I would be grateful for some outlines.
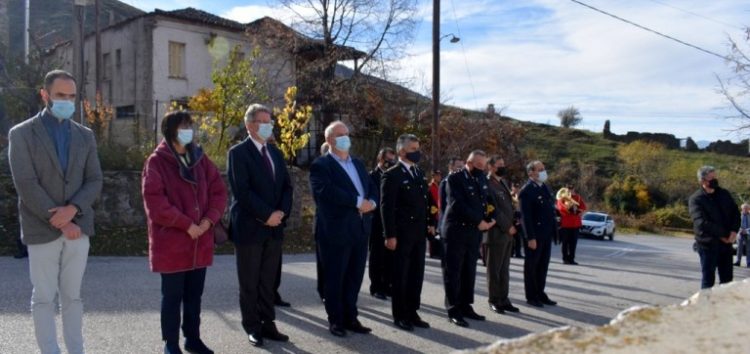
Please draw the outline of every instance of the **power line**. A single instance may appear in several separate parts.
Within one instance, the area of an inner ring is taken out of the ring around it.
[[[724,60],[732,60],[725,56],[712,51],[693,44],[689,43],[668,35],[644,26],[623,18],[613,14],[600,9],[577,0],[569,0],[571,1],[585,7],[631,25],[681,44],[703,52],[720,58]]]
[[[662,5],[697,17],[719,24],[742,30],[742,27],[715,19],[698,13],[685,9],[657,0],[646,0],[648,1]]]
[[[462,52],[464,59],[466,69],[469,79],[473,97],[474,99],[474,104],[477,109],[482,108],[478,104],[476,93],[470,69],[468,63],[468,61],[464,45],[463,44],[463,40],[459,42]],[[462,36],[458,22],[458,19],[453,0],[451,0],[451,5],[453,12],[454,17],[454,21],[459,38],[462,38]]]

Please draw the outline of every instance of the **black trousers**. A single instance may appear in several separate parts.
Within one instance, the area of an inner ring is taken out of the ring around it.
[[[449,316],[462,316],[463,312],[469,309],[473,303],[477,261],[479,257],[479,249],[482,236],[478,230],[470,227],[464,228],[455,227],[453,230],[449,229],[446,233],[444,256],[442,260],[444,283],[446,298],[446,306]]]
[[[382,236],[382,232],[378,233],[374,232],[369,239],[369,265],[368,272],[371,283],[370,290],[370,294],[379,293],[391,295],[392,285],[393,252],[387,249],[384,244],[385,240]]]
[[[237,270],[240,292],[240,306],[242,318],[242,326],[246,333],[259,333],[264,322],[271,322],[275,320],[274,298],[275,294],[275,287],[282,250],[282,239],[270,237],[260,243],[254,243],[235,245]]]
[[[317,291],[321,299],[325,299],[324,292],[325,294],[324,281],[324,274],[320,243],[317,240],[315,245],[316,251],[316,262],[317,284]]]
[[[325,280],[324,286],[325,306],[329,323],[343,326],[357,319],[358,314],[357,305],[358,296],[363,280],[367,258],[368,244],[367,238],[363,235],[353,235],[351,242],[343,245],[339,244],[322,242],[320,245],[323,262],[323,268]]]
[[[708,246],[699,246],[697,250],[700,258],[702,276],[701,289],[713,287],[715,283],[715,276],[718,269],[720,283],[722,284],[731,282],[733,279],[733,259],[734,251],[731,244],[718,243]]]
[[[398,238],[396,248],[393,252],[393,257],[394,261],[392,271],[393,286],[392,297],[392,314],[395,320],[412,320],[416,318],[421,302],[421,293],[424,277],[426,244],[424,236],[424,230],[420,233],[410,234]],[[426,229],[426,226],[421,229]]]
[[[200,339],[200,328],[201,299],[204,288],[206,273],[206,267],[189,271],[174,273],[161,273],[162,282],[161,287],[162,296],[161,307],[161,328],[163,340],[172,343],[178,343],[181,318],[180,310],[182,306],[182,329],[185,337],[191,339]]]
[[[559,231],[561,239],[561,243],[562,259],[565,262],[575,262],[575,257],[576,249],[579,236],[579,228],[560,228]]]
[[[541,301],[548,298],[545,292],[546,281],[551,254],[552,234],[547,237],[535,239],[537,246],[535,250],[530,249],[527,244],[525,252],[524,267],[524,276],[525,294],[527,301]]]
[[[525,242],[524,238],[523,231],[520,226],[516,225],[516,228],[517,232],[513,237],[513,256],[516,257],[520,257],[524,256],[522,251],[525,246]]]

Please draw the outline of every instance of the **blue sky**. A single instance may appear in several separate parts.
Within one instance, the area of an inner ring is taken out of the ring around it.
[[[473,109],[486,107],[490,103],[505,108],[504,113],[518,119],[557,124],[556,112],[571,105],[578,107],[584,117],[582,128],[601,132],[604,120],[609,119],[614,133],[632,131],[667,132],[682,138],[690,136],[696,140],[741,139],[747,137],[730,131],[738,123],[724,118],[732,113],[722,96],[718,94],[716,76],[727,77],[732,72],[723,60],[665,39],[618,21],[566,0],[442,0],[441,32],[459,35],[462,40],[455,45],[443,40],[441,51],[441,95],[447,103]],[[750,26],[750,2],[743,0],[706,1],[702,0],[583,0],[589,4],[680,39],[721,54],[727,54],[728,35],[738,40],[744,38],[741,26]],[[290,22],[289,12],[279,8],[276,1],[252,0],[120,0],[147,11],[157,8],[168,10],[191,6],[242,22],[248,22],[267,15]],[[414,41],[394,76],[401,81],[407,81],[414,90],[429,95],[431,82],[431,0],[419,0],[418,25]]]

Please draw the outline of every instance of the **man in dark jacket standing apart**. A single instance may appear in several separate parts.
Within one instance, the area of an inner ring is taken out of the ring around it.
[[[358,319],[357,301],[364,274],[367,257],[368,238],[372,229],[372,214],[377,206],[378,189],[368,174],[363,163],[349,155],[351,144],[348,127],[342,121],[334,121],[326,128],[324,135],[331,149],[329,153],[316,159],[310,167],[310,180],[311,188],[316,205],[316,222],[325,278],[324,290],[325,306],[329,323],[329,331],[334,335],[340,337],[346,336],[346,330],[367,335],[372,329],[363,326]]]
[[[391,296],[392,284],[392,252],[386,249],[383,234],[383,224],[381,219],[380,208],[383,204],[379,202],[379,206],[373,211],[372,231],[369,240],[369,277],[371,282],[370,289],[370,295],[381,300],[386,300],[387,296]],[[395,151],[391,148],[387,147],[380,150],[377,157],[377,166],[370,172],[370,176],[376,186],[380,187],[382,177],[385,172],[396,164],[395,157]]]
[[[283,230],[292,206],[293,189],[283,156],[280,150],[267,142],[273,134],[273,123],[270,109],[260,104],[253,104],[247,109],[244,119],[249,137],[229,150],[228,157],[228,175],[233,197],[231,208],[231,237],[236,249],[236,258],[240,292],[240,303],[243,328],[248,335],[249,342],[255,346],[262,346],[265,338],[278,341],[288,341],[288,336],[280,333],[275,324],[275,311],[274,307],[275,285],[280,267],[282,251]]]
[[[468,323],[465,318],[482,321],[486,318],[476,313],[472,307],[476,274],[476,265],[479,255],[479,248],[483,233],[495,225],[495,212],[490,203],[489,189],[484,171],[487,159],[486,154],[480,150],[471,151],[466,163],[466,167],[454,173],[447,178],[446,197],[446,206],[442,225],[445,245],[445,252],[442,264],[448,314],[450,322],[458,326],[467,327]]]
[[[381,189],[381,210],[386,247],[393,252],[392,278],[393,282],[392,301],[392,312],[395,326],[410,332],[414,327],[429,328],[429,324],[421,319],[417,312],[420,306],[425,263],[426,234],[435,234],[434,227],[435,223],[430,211],[434,204],[430,195],[424,174],[416,165],[421,159],[419,139],[411,134],[404,134],[398,138],[397,147],[399,158],[398,164],[390,169],[383,175]]]
[[[701,289],[710,288],[715,284],[715,274],[718,268],[720,283],[727,283],[732,281],[733,277],[732,259],[734,254],[732,245],[735,241],[740,227],[740,215],[738,206],[728,191],[720,187],[714,167],[704,166],[697,171],[697,177],[701,187],[689,198],[689,210],[693,223],[696,242],[695,246],[700,258],[702,273]]]
[[[525,293],[528,304],[537,307],[542,307],[546,305],[553,306],[557,303],[551,300],[545,292],[547,274],[550,260],[552,243],[557,231],[557,224],[555,210],[556,201],[550,189],[545,183],[548,177],[544,164],[540,161],[533,161],[527,164],[526,168],[529,179],[519,193],[519,200],[523,226],[528,240],[524,265],[524,273]]]
[[[504,160],[499,157],[492,157],[489,162],[488,184],[497,214],[497,223],[487,231],[487,246],[486,250],[487,264],[487,279],[489,295],[488,299],[490,310],[502,314],[506,312],[519,312],[518,308],[512,305],[508,297],[510,276],[509,271],[510,260],[513,248],[513,237],[517,232],[514,226],[514,208],[511,193],[511,189],[504,177],[507,173]]]

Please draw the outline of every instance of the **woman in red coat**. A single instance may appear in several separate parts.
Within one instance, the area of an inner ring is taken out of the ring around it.
[[[227,189],[217,168],[202,151],[198,145],[192,143],[193,138],[192,119],[188,113],[180,111],[168,113],[162,121],[161,130],[164,139],[146,161],[142,176],[142,192],[148,227],[150,269],[161,274],[162,282],[161,322],[162,338],[165,342],[165,353],[182,353],[179,345],[180,311],[182,305],[184,314],[183,327],[186,350],[192,353],[214,353],[201,341],[199,329],[201,302],[207,267],[212,264],[214,243],[213,226],[220,221],[226,207]]]
[[[562,241],[562,256],[564,264],[575,265],[579,264],[575,260],[575,253],[579,234],[579,230],[582,225],[582,221],[581,216],[587,208],[582,198],[576,193],[573,185],[566,188],[561,188],[556,195],[557,199],[556,207],[561,217],[559,233]]]

